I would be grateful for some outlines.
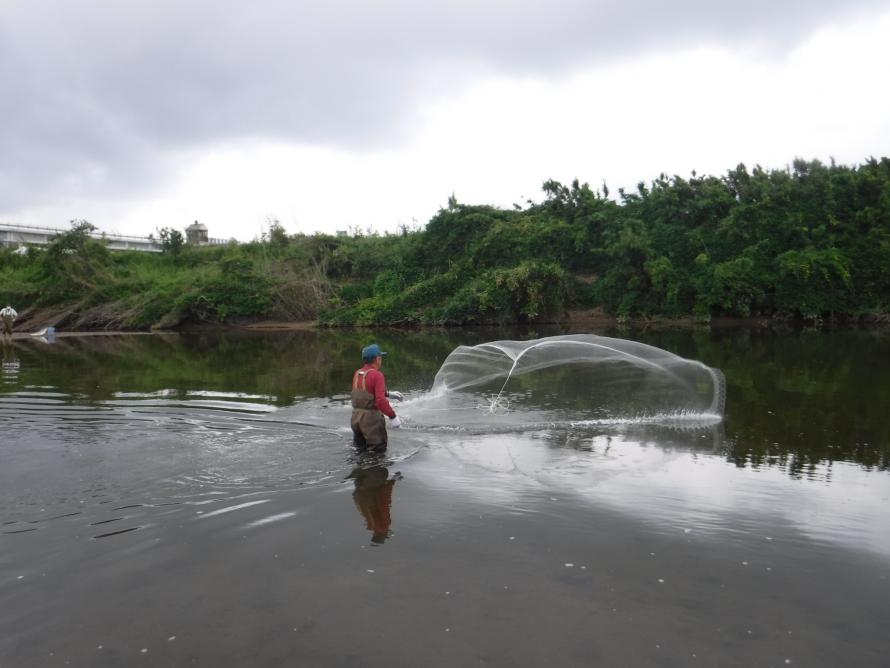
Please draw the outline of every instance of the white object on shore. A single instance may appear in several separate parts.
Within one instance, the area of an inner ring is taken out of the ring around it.
[[[55,335],[55,327],[46,327],[38,331],[32,333],[29,335],[36,337],[49,337]]]

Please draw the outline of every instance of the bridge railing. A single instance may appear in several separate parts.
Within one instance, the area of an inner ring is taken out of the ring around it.
[[[0,232],[21,232],[39,234],[43,234],[47,236],[55,236],[71,231],[65,229],[19,224],[0,223]],[[97,230],[87,233],[92,237],[98,239],[111,239],[125,241],[131,241],[152,242],[156,240],[152,237],[145,237],[134,235],[130,235],[115,233],[110,233]]]
[[[48,244],[53,237],[70,231],[65,229],[21,224],[0,223],[0,243],[17,243]],[[97,230],[89,232],[90,237],[99,240],[104,240],[110,243],[134,244],[133,249],[157,251],[161,249],[161,243],[159,239],[153,236],[146,237],[105,232]],[[216,238],[210,238],[204,245],[225,245],[231,243],[231,240]],[[21,239],[14,239],[10,235],[23,235]]]

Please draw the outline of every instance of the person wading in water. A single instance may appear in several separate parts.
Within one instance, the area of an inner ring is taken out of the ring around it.
[[[0,310],[0,320],[2,320],[3,335],[11,337],[13,333],[13,324],[19,314],[9,304],[6,307]]]
[[[353,409],[351,424],[354,436],[354,445],[361,450],[369,449],[378,452],[386,451],[387,444],[387,431],[384,416],[390,417],[392,428],[399,428],[401,423],[388,400],[388,396],[401,400],[403,396],[397,392],[387,392],[384,374],[380,370],[383,358],[387,354],[375,343],[362,349],[363,367],[357,370],[353,375],[351,396]]]

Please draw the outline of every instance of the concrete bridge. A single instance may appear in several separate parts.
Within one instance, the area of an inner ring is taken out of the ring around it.
[[[0,246],[11,247],[33,245],[41,246],[48,245],[55,236],[68,232],[70,229],[42,227],[0,222]],[[162,252],[162,246],[159,239],[119,234],[109,234],[97,230],[90,233],[91,237],[97,240],[104,241],[110,250],[131,250],[149,252]],[[188,238],[189,245],[203,246],[208,245],[222,245],[238,242],[227,240],[207,237],[206,227],[202,225],[203,235],[197,238]],[[198,225],[197,221],[189,229],[193,228]]]
[[[52,238],[70,230],[8,223],[0,223],[0,245],[5,246],[45,245],[49,244]],[[94,231],[89,234],[94,239],[105,241],[109,249],[118,250],[133,250],[151,252],[159,252],[163,249],[157,240],[147,237],[143,237],[103,233],[99,231]]]

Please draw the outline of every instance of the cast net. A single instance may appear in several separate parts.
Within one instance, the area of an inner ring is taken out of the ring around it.
[[[472,346],[460,346],[451,352],[436,375],[430,394],[415,407],[418,423],[521,428],[530,424],[697,421],[714,423],[722,418],[725,401],[725,381],[721,372],[698,361],[687,359],[656,347],[629,340],[584,334],[550,337],[528,341],[495,341]]]

